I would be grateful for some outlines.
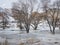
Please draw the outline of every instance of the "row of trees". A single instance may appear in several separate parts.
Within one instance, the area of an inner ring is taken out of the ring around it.
[[[13,15],[15,17],[15,19],[17,19],[20,25],[20,26],[19,25],[20,29],[22,29],[22,25],[21,24],[23,23],[24,24],[27,32],[27,33],[29,33],[29,30],[31,25],[36,30],[38,26],[39,23],[41,23],[40,21],[42,20],[42,17],[43,19],[46,20],[50,28],[50,30],[53,34],[55,34],[55,29],[57,25],[59,27],[58,23],[59,23],[59,18],[60,18],[59,16],[60,14],[59,13],[60,12],[60,3],[59,4],[60,0],[57,0],[52,3],[51,3],[51,0],[38,0],[41,1],[38,3],[38,1],[37,0],[25,0],[25,1],[21,1],[21,0],[19,0],[19,2],[18,3],[13,3],[12,11]],[[41,9],[43,9],[43,14],[41,14],[39,12],[40,7]],[[36,9],[36,12],[34,12],[35,5],[38,4],[38,6],[36,7],[37,9]],[[53,27],[53,30],[52,27]],[[41,5],[40,5],[41,4]],[[42,7],[42,8],[41,7]],[[33,25],[32,24],[33,24]]]
[[[13,5],[11,10],[14,18],[17,20],[17,23],[18,23],[19,27],[22,30],[22,28],[25,28],[27,33],[29,33],[29,30],[30,30],[30,26],[32,26],[34,28],[35,31],[37,28],[39,23],[40,24],[42,20],[46,20],[49,26],[50,29],[50,32],[52,32],[53,34],[55,34],[55,29],[56,27],[60,27],[59,23],[60,23],[60,16],[59,15],[60,15],[60,3],[59,4],[60,0],[55,0],[53,3],[51,0],[39,0],[39,1],[38,0],[26,0],[24,1],[24,0],[18,0],[18,2],[17,3],[13,3]],[[8,14],[7,13],[10,13],[7,11],[7,12],[3,12],[1,13],[2,16],[3,17],[2,20],[4,20],[2,21],[3,22],[3,29],[5,29],[6,24],[8,24],[8,22],[6,17],[9,17],[7,16]],[[42,13],[39,13],[39,11],[41,11],[40,9],[42,9],[43,11]],[[24,26],[21,25],[24,24]],[[35,12],[34,10],[36,10]],[[52,2],[52,3],[51,3]],[[36,8],[36,9],[35,9]]]

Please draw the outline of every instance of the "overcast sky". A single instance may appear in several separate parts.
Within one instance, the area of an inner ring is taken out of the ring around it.
[[[13,2],[16,2],[18,0],[0,0],[0,7],[5,8],[11,8]]]
[[[12,3],[15,2],[19,1],[17,0],[0,0],[0,7],[5,8],[11,8],[12,7]],[[53,1],[54,0],[52,0],[52,1]]]

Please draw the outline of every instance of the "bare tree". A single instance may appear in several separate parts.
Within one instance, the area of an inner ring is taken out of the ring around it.
[[[24,15],[21,13],[25,13],[21,10],[19,10],[15,7],[13,8],[12,9],[13,16],[17,21],[18,19],[18,25],[21,30],[22,28],[22,24],[24,19]],[[16,8],[16,9],[15,10],[15,8]]]
[[[59,4],[60,0],[58,0],[53,3],[53,8],[52,9],[48,9],[50,10],[49,14],[51,15],[51,23],[53,28],[52,33],[55,34],[55,30],[56,26],[60,25],[58,24],[59,20],[59,16],[60,8],[59,10],[60,6],[60,2]],[[54,9],[54,7],[55,7],[55,8]]]
[[[17,16],[17,18],[19,22],[23,22],[25,26],[26,32],[29,33],[30,26],[31,22],[31,20],[30,16],[32,15],[32,12],[34,8],[34,3],[37,1],[33,0],[25,0],[25,2],[20,0],[19,0],[18,5],[14,7],[13,10],[15,7],[15,11],[18,12],[14,14],[19,15],[19,19]],[[20,19],[20,17],[21,17],[21,18]]]
[[[1,17],[2,19],[1,24],[2,24],[1,26],[4,30],[6,28],[8,23],[7,19],[8,17],[7,16],[7,12],[6,14],[3,10],[3,12],[1,12]]]
[[[57,25],[57,22],[58,22],[58,16],[59,16],[59,8],[60,8],[60,5],[59,2],[60,2],[59,0],[56,0],[52,5],[51,7],[49,7],[50,5],[48,3],[49,3],[49,0],[46,0],[45,3],[44,3],[44,0],[42,1],[44,4],[43,4],[43,10],[45,10],[45,14],[47,15],[45,17],[49,25],[50,28],[50,30],[52,33],[55,34],[55,29]],[[53,26],[51,27],[51,25]],[[52,29],[53,28],[53,29]]]
[[[32,20],[32,24],[34,25],[30,25],[34,28],[35,31],[37,29],[38,25],[38,24],[42,23],[40,21],[42,20],[42,16],[39,12],[40,7],[40,3],[38,3],[37,7],[35,12],[32,12],[31,18]]]
[[[31,17],[32,21],[31,23],[34,25],[30,25],[34,28],[35,31],[37,29],[38,25],[38,24],[42,23],[39,21],[42,21],[42,15],[38,12],[32,12],[32,13]]]
[[[44,13],[44,17],[46,20],[50,28],[51,33],[52,31],[51,26],[49,21],[48,18],[48,11],[49,7],[50,3],[49,5],[50,1],[51,0],[41,0],[42,6]]]
[[[8,23],[6,18],[4,16],[6,15],[3,13],[2,21],[3,25],[2,24],[4,30],[7,26],[7,22]]]

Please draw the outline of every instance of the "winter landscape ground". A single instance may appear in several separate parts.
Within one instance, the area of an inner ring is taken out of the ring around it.
[[[0,45],[60,45],[60,0],[0,0]]]
[[[9,44],[9,45],[60,45],[60,30],[58,28],[56,28],[57,31],[56,31],[56,34],[52,34],[50,33],[48,25],[46,24],[46,22],[43,23],[38,26],[38,30],[34,30],[31,28],[30,30],[31,30],[30,33],[27,34],[26,31],[21,31],[16,29],[13,31],[11,29],[9,30],[7,29],[6,30],[0,31],[0,43],[2,43],[2,45],[3,45],[4,42],[7,40],[8,43],[7,44]],[[40,26],[40,25],[42,25]],[[43,26],[43,25],[45,25]],[[45,27],[43,28],[43,27]],[[7,30],[8,30],[8,31]]]

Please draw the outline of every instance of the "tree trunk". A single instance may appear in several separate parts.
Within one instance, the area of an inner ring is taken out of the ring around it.
[[[51,25],[48,19],[47,18],[47,22],[49,26],[50,30],[50,32],[52,32]]]
[[[35,31],[37,28],[37,24],[34,29]]]
[[[49,23],[50,31],[51,33],[52,31],[50,24]]]
[[[30,28],[28,24],[27,23],[25,29],[26,27],[26,32],[29,33],[29,30]]]
[[[55,27],[53,25],[53,32],[51,33],[55,34]]]
[[[28,34],[29,32],[29,28],[27,26],[26,31]]]
[[[5,25],[3,21],[3,29],[5,29]]]
[[[5,26],[3,26],[3,29],[5,29]]]
[[[2,20],[4,21],[2,21],[3,23],[3,29],[5,29],[5,23],[4,16]]]
[[[22,25],[21,21],[19,26],[21,30],[23,29]]]

